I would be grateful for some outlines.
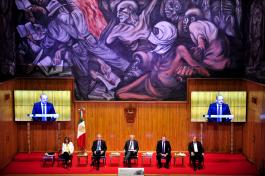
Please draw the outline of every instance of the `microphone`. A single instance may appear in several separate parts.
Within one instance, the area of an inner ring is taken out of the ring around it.
[[[79,111],[83,110],[84,112],[85,108],[83,107],[81,107],[77,110]]]

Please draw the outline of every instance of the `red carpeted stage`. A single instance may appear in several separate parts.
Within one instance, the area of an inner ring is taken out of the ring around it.
[[[107,161],[106,167],[102,166],[99,171],[92,167],[83,165],[79,166],[77,164],[77,159],[74,155],[73,159],[72,167],[68,168],[63,168],[62,165],[58,165],[56,160],[53,167],[49,162],[44,167],[42,159],[43,153],[18,153],[15,157],[11,163],[5,168],[0,172],[3,174],[118,174],[118,167],[117,160],[112,160],[113,164],[110,165],[109,158],[107,155]],[[254,165],[247,161],[245,157],[241,154],[214,153],[205,153],[205,164],[203,169],[196,171],[196,174],[201,174],[234,175],[257,175],[257,171]],[[189,165],[189,159],[186,155],[184,167],[181,163],[181,159],[177,158],[176,162],[175,166],[172,157],[170,169],[164,169],[166,168],[158,169],[156,165],[155,155],[153,155],[152,161],[152,165],[150,165],[148,160],[144,160],[144,165],[142,165],[142,161],[141,154],[139,154],[138,166],[134,165],[131,167],[144,167],[145,174],[195,174],[194,170]],[[122,168],[123,166],[121,158],[120,165]],[[89,165],[90,163],[90,155],[89,157]]]

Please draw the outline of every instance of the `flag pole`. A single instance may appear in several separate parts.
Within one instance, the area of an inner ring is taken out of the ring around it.
[[[80,126],[81,123],[84,122],[83,114],[84,116],[83,112],[85,109],[86,108],[82,107],[78,109],[79,113],[79,117],[78,128],[78,133],[81,131],[82,134],[84,132],[85,134],[85,126],[82,125]],[[78,145],[80,149],[81,152],[85,152],[85,141],[84,143],[85,139],[83,139],[84,141],[81,142],[81,146],[79,142],[80,141],[78,141]],[[80,140],[78,139],[77,140]]]

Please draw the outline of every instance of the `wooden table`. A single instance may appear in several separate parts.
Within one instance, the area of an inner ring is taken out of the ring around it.
[[[174,156],[174,165],[176,165],[176,160],[177,158],[181,158],[182,162],[182,166],[184,166],[185,161],[184,163],[186,155],[185,153],[177,152],[179,153],[175,153]]]
[[[144,159],[146,159],[144,158],[149,159],[150,163],[151,166],[152,164],[152,162],[153,152],[145,152],[143,153],[142,154],[142,166],[144,163]]]
[[[112,160],[113,158],[117,158],[118,160],[118,166],[120,166],[120,155],[122,155],[118,152],[113,152],[109,154],[110,162],[110,166],[112,164]]]
[[[78,154],[77,152],[77,156],[76,154],[78,161],[78,165],[80,165],[80,162],[81,158],[84,158],[86,162],[85,161],[85,165],[88,165],[88,153],[86,152],[79,152]]]

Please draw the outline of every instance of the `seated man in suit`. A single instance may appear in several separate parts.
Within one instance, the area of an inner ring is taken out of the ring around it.
[[[100,161],[100,157],[105,155],[107,148],[106,142],[103,139],[102,141],[102,137],[99,133],[97,136],[97,139],[93,142],[92,149],[93,156],[93,160],[91,164],[91,166],[95,166],[96,164],[96,169],[99,170]]]
[[[204,149],[201,143],[202,142],[197,141],[197,137],[195,136],[194,135],[192,142],[189,143],[188,147],[189,155],[190,153],[190,158],[192,162],[194,169],[195,170],[197,170],[196,161],[197,159],[199,163],[198,168],[199,169],[201,169],[202,168],[201,163],[203,161],[204,153]]]
[[[167,141],[165,136],[162,136],[161,141],[160,139],[157,143],[156,150],[158,165],[159,169],[160,168],[162,167],[161,158],[166,158],[165,168],[169,168],[169,163],[171,159],[171,146],[169,141]]]
[[[231,118],[212,118],[209,116],[214,115],[231,115],[229,107],[229,105],[224,103],[223,96],[219,95],[216,98],[216,102],[211,104],[210,105],[208,111],[208,117],[209,115],[208,120],[210,122],[230,122],[231,120]]]
[[[48,96],[45,94],[41,94],[40,97],[40,101],[35,103],[34,104],[32,111],[33,117],[33,121],[55,121],[55,118],[53,117],[34,117],[35,114],[56,114],[53,104],[48,102]]]
[[[128,166],[129,167],[131,167],[131,157],[133,156],[137,156],[137,155],[139,148],[137,140],[135,140],[135,136],[134,135],[130,135],[130,139],[126,141],[124,148],[125,152],[125,156],[124,161],[125,164],[127,160]]]

